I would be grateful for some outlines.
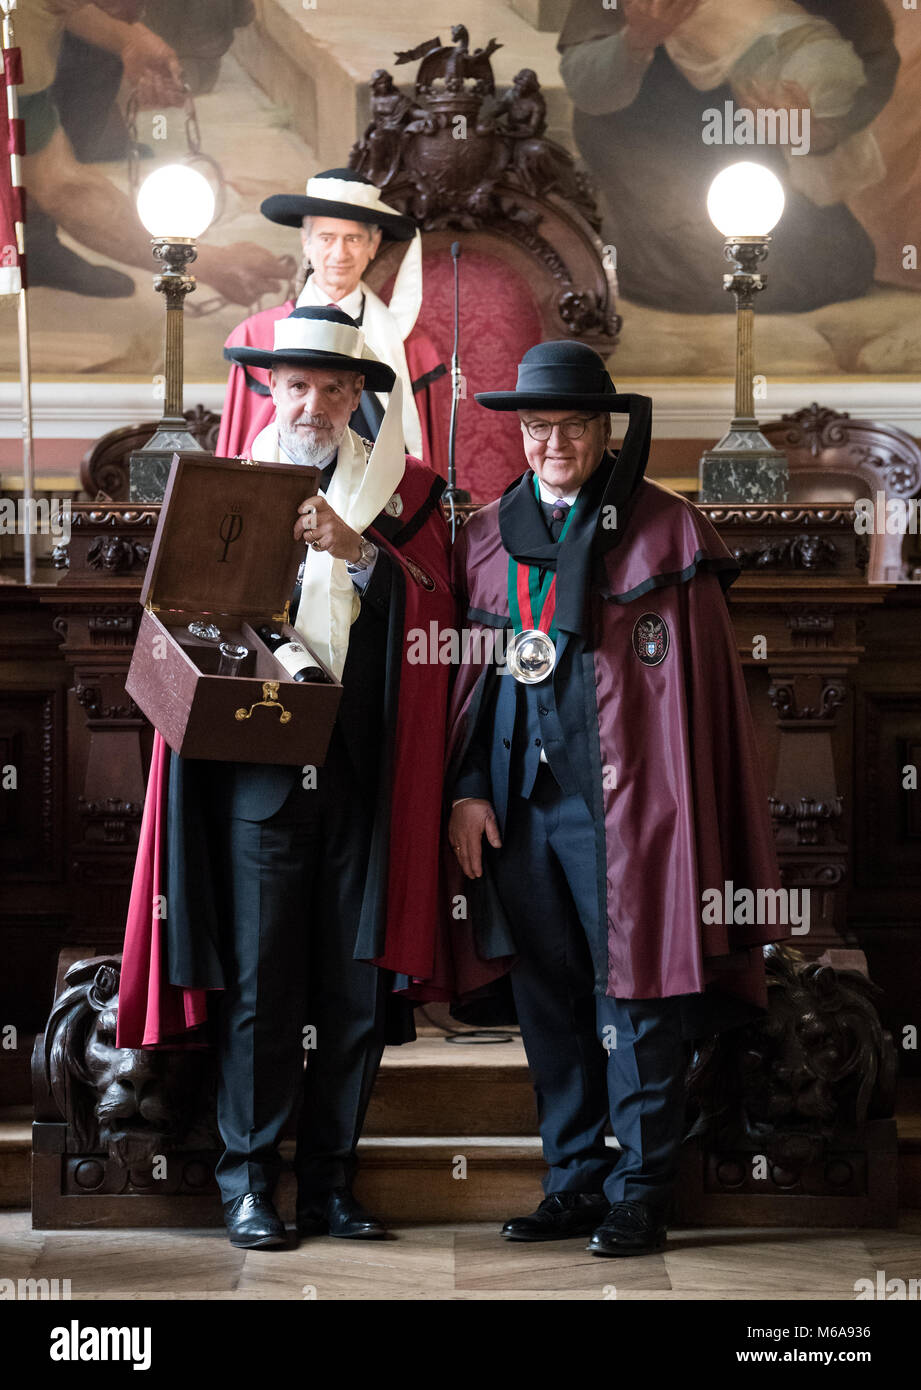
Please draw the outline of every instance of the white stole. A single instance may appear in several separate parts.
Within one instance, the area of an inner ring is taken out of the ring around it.
[[[338,448],[337,461],[328,492],[322,494],[339,517],[360,535],[383,509],[399,485],[405,470],[400,413],[401,382],[398,376],[390,395],[392,404],[386,415],[369,457],[359,436],[348,428]],[[344,559],[336,559],[327,552],[315,550],[308,543],[299,605],[292,624],[312,651],[341,681],[348,650],[350,626],[359,611],[360,602]],[[291,462],[281,449],[274,419],[253,441],[252,458],[258,462]]]
[[[398,278],[394,291],[394,311],[362,281],[359,286],[365,297],[365,307],[361,326],[367,343],[379,359],[392,367],[403,386],[402,407],[402,423],[406,449],[416,458],[422,458],[422,433],[403,341],[411,330],[418,312],[417,295],[413,292],[404,292]],[[297,307],[321,302],[322,296],[309,288],[313,279],[311,274],[297,301]],[[421,253],[412,243],[403,262],[409,261],[412,269],[418,256],[421,276]],[[387,393],[375,393],[382,408],[387,409]],[[409,302],[405,313],[400,307],[405,300]],[[396,303],[398,289],[400,293],[400,306]]]

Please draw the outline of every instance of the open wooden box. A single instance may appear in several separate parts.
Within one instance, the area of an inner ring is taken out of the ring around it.
[[[343,688],[316,654],[310,653],[334,683],[301,683],[292,679],[256,634],[257,627],[268,622],[294,640],[304,641],[287,620],[289,601],[306,547],[292,536],[299,504],[317,492],[319,470],[299,465],[259,464],[197,452],[174,453],[141,596],[144,607],[125,689],[175,752],[189,758],[262,763],[323,765]],[[198,618],[219,627],[222,640],[250,648],[247,675],[218,676],[219,643],[190,635],[187,625]]]

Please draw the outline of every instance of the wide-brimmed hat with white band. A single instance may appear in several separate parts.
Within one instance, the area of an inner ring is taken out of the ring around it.
[[[325,496],[332,510],[360,535],[381,512],[396,490],[406,470],[402,425],[402,382],[394,371],[379,360],[365,342],[362,330],[339,309],[305,305],[275,324],[275,345],[272,353],[244,347],[227,349],[233,360],[270,368],[287,364],[319,369],[351,371],[365,375],[365,385],[391,394],[370,455],[359,436],[347,428],[338,447],[335,470]],[[310,649],[341,679],[347,657],[351,624],[361,606],[345,561],[307,545],[299,606],[291,621]],[[289,462],[279,442],[275,419],[254,439],[250,453],[257,462]]]
[[[322,216],[379,225],[386,238],[396,241],[410,241],[418,231],[413,219],[383,202],[378,187],[352,169],[338,168],[321,172],[308,180],[304,195],[274,194],[261,203],[261,212],[269,220],[282,225],[301,227],[304,216]]]
[[[318,216],[377,225],[381,228],[384,238],[396,242],[410,242],[397,272],[388,307],[400,328],[401,338],[405,340],[417,320],[422,304],[422,263],[421,236],[414,220],[383,201],[377,186],[350,168],[333,168],[308,179],[304,195],[274,194],[261,203],[261,212],[266,218],[278,224],[301,228],[304,216]]]
[[[365,376],[365,389],[381,392],[392,392],[396,374],[390,366],[380,360],[366,342],[363,330],[343,311],[332,306],[301,306],[286,317],[275,321],[273,350],[242,346],[224,349],[228,358],[242,365],[271,369],[284,364],[359,372]]]

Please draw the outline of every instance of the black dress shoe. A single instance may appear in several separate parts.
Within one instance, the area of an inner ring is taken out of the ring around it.
[[[337,1188],[324,1195],[302,1203],[297,1207],[296,1218],[298,1232],[303,1235],[325,1234],[350,1239],[383,1239],[388,1234],[384,1226],[357,1201],[348,1188]]]
[[[244,1248],[277,1248],[286,1246],[288,1242],[284,1225],[279,1217],[271,1200],[266,1194],[250,1192],[223,1204],[224,1219],[232,1245]]]
[[[501,1235],[506,1239],[520,1241],[541,1241],[562,1239],[589,1234],[596,1229],[600,1218],[610,1205],[602,1193],[560,1192],[545,1197],[535,1212],[529,1215],[510,1219],[502,1226]]]
[[[603,1256],[625,1256],[644,1255],[664,1250],[666,1245],[666,1228],[662,1213],[639,1201],[624,1201],[612,1205],[607,1215],[595,1232],[587,1248],[593,1254]]]

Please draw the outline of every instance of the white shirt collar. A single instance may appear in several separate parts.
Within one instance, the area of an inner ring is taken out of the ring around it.
[[[575,501],[579,494],[580,489],[568,494],[561,494],[550,488],[538,476],[538,483],[541,499],[544,503],[551,504],[561,501],[570,507]]]
[[[315,282],[315,277],[312,273],[307,279],[304,288],[298,297],[297,308],[307,304],[311,304],[325,307],[332,302],[333,297],[320,290],[319,286]],[[350,317],[357,320],[362,310],[363,292],[362,283],[354,291],[342,298],[335,300],[339,307]]]

